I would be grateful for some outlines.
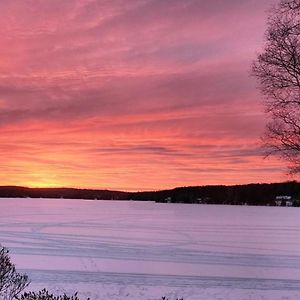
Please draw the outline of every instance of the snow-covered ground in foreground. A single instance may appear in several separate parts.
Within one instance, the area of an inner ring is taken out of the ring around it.
[[[29,199],[0,199],[0,242],[11,250],[11,256],[18,269],[28,273],[32,281],[30,289],[48,288],[54,292],[73,292],[78,290],[80,296],[96,299],[123,300],[154,300],[166,295],[172,300],[179,296],[189,300],[300,300],[300,208],[222,206],[171,204],[159,204],[151,202],[140,202]]]

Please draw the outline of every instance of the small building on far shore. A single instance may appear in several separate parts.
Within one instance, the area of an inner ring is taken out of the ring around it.
[[[164,202],[169,203],[173,202],[172,201],[172,198],[170,197],[166,197],[168,198],[165,198]]]
[[[275,201],[275,205],[278,206],[286,206],[290,207],[294,205],[293,204],[292,197],[287,195],[278,195],[280,196],[276,196]]]

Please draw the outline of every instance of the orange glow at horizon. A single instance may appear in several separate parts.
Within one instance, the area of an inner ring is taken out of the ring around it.
[[[191,132],[182,133],[166,128],[164,132],[153,130],[150,139],[148,134],[139,129],[130,132],[103,130],[98,134],[98,124],[94,119],[88,122],[90,128],[79,135],[78,131],[82,124],[62,125],[40,122],[36,125],[23,123],[18,135],[12,135],[13,128],[7,128],[0,137],[1,146],[5,140],[9,148],[1,161],[2,166],[6,163],[6,170],[0,174],[0,181],[2,185],[18,185],[32,187],[65,187],[126,190],[155,190],[190,185],[223,184],[239,184],[255,182],[262,182],[283,181],[288,179],[282,171],[283,167],[282,163],[275,159],[264,160],[258,147],[256,138],[252,139],[241,136],[232,141],[230,137],[220,136],[217,140],[210,137],[200,139]],[[2,153],[6,150],[0,147]]]

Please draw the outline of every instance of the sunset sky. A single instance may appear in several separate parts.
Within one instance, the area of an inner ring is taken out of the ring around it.
[[[256,81],[250,74],[251,63],[262,48],[266,22],[267,10],[277,1],[271,0],[37,0],[0,1],[0,77],[0,185],[18,185],[36,187],[54,186],[137,190],[158,189],[190,185],[219,184],[236,184],[254,182],[267,182],[288,180],[284,163],[273,158],[263,159],[259,138],[263,133],[266,119]]]

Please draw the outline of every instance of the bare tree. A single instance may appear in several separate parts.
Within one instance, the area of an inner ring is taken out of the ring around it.
[[[266,96],[266,111],[270,118],[266,130],[263,140],[269,154],[275,154],[287,160],[292,173],[300,173],[300,0],[281,0],[277,6],[270,12],[266,34],[266,43],[263,52],[259,54],[253,65],[253,74],[259,79],[261,91]]]
[[[50,293],[46,289],[36,292],[24,292],[22,295],[21,293],[29,284],[30,282],[27,275],[18,273],[16,270],[15,266],[11,261],[9,254],[9,251],[5,248],[0,246],[0,299],[3,300],[81,300],[77,297],[77,293],[71,296],[65,294],[56,296]]]
[[[12,263],[8,254],[9,251],[7,249],[0,246],[0,299],[7,300],[17,299],[18,295],[28,286],[29,282],[27,275],[18,273],[15,268],[15,265]]]

